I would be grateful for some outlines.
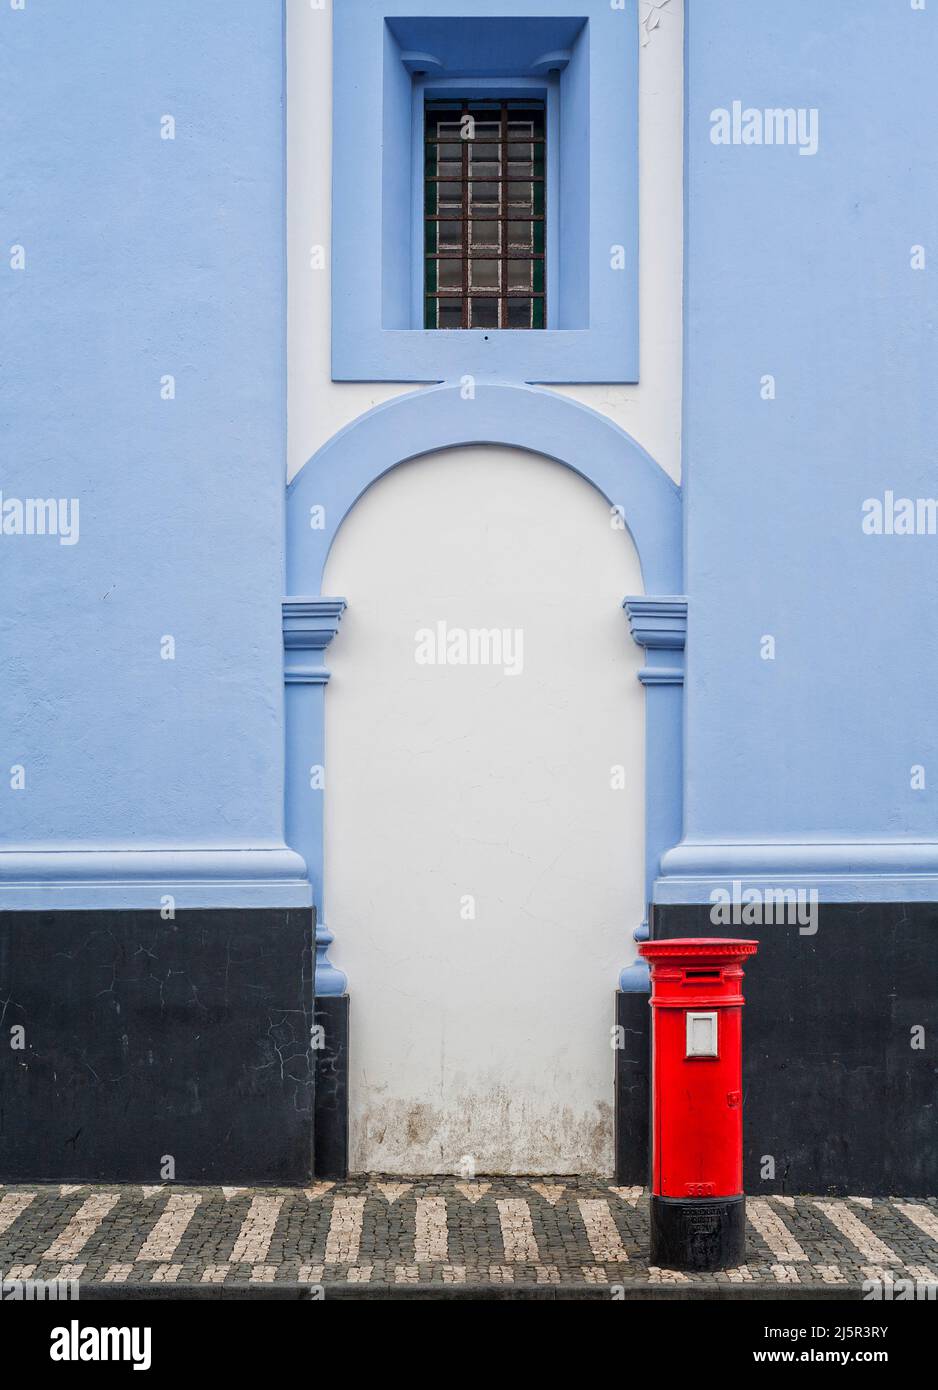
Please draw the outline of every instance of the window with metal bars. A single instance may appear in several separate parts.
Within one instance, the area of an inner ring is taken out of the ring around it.
[[[545,243],[546,235],[546,126],[544,101],[525,100],[487,101],[435,101],[425,102],[425,327],[429,329],[543,329],[546,325]]]

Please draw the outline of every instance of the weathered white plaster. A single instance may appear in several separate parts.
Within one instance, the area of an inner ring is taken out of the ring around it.
[[[325,879],[325,919],[336,936],[331,958],[350,978],[352,1166],[387,1172],[457,1171],[468,1154],[479,1172],[610,1172],[612,1167],[613,1003],[619,968],[633,957],[632,929],[641,921],[643,901],[643,691],[636,677],[642,654],[630,638],[620,599],[642,589],[637,557],[628,534],[610,524],[610,508],[591,486],[562,466],[517,450],[477,447],[439,453],[399,467],[365,494],[342,527],[328,564],[325,592],[344,596],[350,604],[328,653]],[[418,665],[415,633],[446,626],[523,632],[523,671],[512,676],[493,666]],[[625,768],[625,789],[610,786],[613,765]],[[475,900],[475,920],[463,917],[467,894]]]

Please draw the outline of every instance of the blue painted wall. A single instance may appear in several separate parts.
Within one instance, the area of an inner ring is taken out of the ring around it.
[[[938,252],[938,3],[916,10],[908,0],[689,0],[687,8],[687,160],[685,510],[689,620],[687,650],[685,846],[666,858],[659,899],[702,901],[721,874],[772,882],[784,876],[819,887],[823,897],[938,898],[938,536],[864,535],[862,505],[870,497],[938,497],[938,345],[936,339]],[[744,108],[817,108],[819,142],[815,155],[791,146],[713,144],[711,113],[738,100]],[[775,660],[763,660],[759,645],[766,634],[776,639]],[[912,270],[912,247],[926,246],[926,270]],[[925,790],[911,789],[913,764],[925,767]],[[762,399],[762,377],[775,376],[776,399]]]
[[[308,901],[300,860],[283,849],[283,696],[281,624],[284,446],[283,51],[281,7],[272,0],[81,0],[31,0],[20,10],[0,9],[0,83],[4,108],[0,282],[5,341],[1,487],[6,498],[78,498],[79,543],[61,546],[56,537],[0,535],[0,661],[0,905],[152,903],[151,890],[118,889],[117,880],[183,877],[192,902]],[[92,874],[113,880],[81,893],[29,891],[23,884]],[[177,851],[153,858],[154,874],[122,851]],[[52,849],[101,852],[95,860],[42,855]],[[26,790],[11,790],[8,768],[24,765]],[[175,400],[161,400],[161,379],[175,376]],[[175,661],[160,659],[164,634],[175,639]],[[12,246],[25,248],[25,270],[11,269]],[[175,140],[161,138],[162,117],[175,118]]]
[[[5,340],[0,483],[5,499],[78,498],[79,543],[0,533],[0,904],[69,906],[72,883],[78,904],[152,902],[154,889],[177,876],[194,902],[309,901],[302,862],[283,848],[283,703],[281,633],[284,388],[282,14],[274,0],[28,1],[23,11],[0,5],[0,80],[9,137],[3,144],[0,280]],[[909,0],[687,0],[686,588],[688,603],[684,841],[665,858],[657,898],[696,901],[729,877],[816,884],[825,897],[938,898],[938,735],[934,715],[938,668],[938,536],[865,535],[865,499],[938,495],[935,315],[938,5],[917,10]],[[712,112],[734,106],[817,110],[818,148],[714,143]],[[163,636],[175,638],[176,660],[159,659]],[[176,140],[160,139],[163,116],[174,116]],[[175,400],[161,400],[161,379],[175,377]],[[12,789],[10,768],[23,765],[26,789]],[[925,269],[913,269],[915,246],[925,247]]]

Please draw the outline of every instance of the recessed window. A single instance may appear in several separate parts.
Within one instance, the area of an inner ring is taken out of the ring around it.
[[[539,385],[638,381],[638,0],[546,0],[511,6],[467,5],[465,0],[343,0],[334,10],[332,309],[332,367],[334,380],[437,383],[465,378]],[[464,114],[483,128],[464,138]]]
[[[546,133],[545,102],[532,100],[425,102],[424,292],[426,329],[543,329],[546,324]]]

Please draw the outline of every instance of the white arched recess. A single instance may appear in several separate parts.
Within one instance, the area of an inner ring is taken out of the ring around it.
[[[537,388],[482,386],[467,400],[459,388],[441,387],[415,393],[372,411],[333,439],[303,469],[288,491],[288,596],[284,600],[287,700],[287,839],[307,861],[317,909],[323,902],[323,822],[328,783],[320,771],[324,763],[325,649],[337,630],[346,601],[320,592],[324,567],[339,528],[356,501],[374,482],[402,462],[468,445],[499,445],[556,460],[584,477],[623,518],[638,554],[645,594],[625,600],[634,638],[654,655],[639,675],[646,689],[645,902],[649,897],[661,853],[681,839],[681,692],[686,605],[681,595],[680,491],[640,447],[607,419],[567,399]],[[434,1166],[433,1145],[421,1145],[411,1133],[406,1161],[390,1147],[360,1150],[352,1157],[389,1170],[416,1171]],[[327,959],[331,933],[322,919],[317,922],[317,995],[344,994],[347,980]],[[402,863],[387,891],[395,900],[373,908],[406,923],[409,865]],[[577,661],[577,624],[556,633],[556,661]],[[534,1166],[531,1154],[493,1151],[488,1167]],[[478,951],[492,972],[498,972],[499,943],[479,932]],[[631,958],[630,936],[646,934],[636,920],[621,922],[621,964]],[[569,978],[577,969],[577,922],[569,921],[565,969]],[[624,969],[623,988],[642,988],[642,970]],[[445,470],[454,457],[427,459],[422,468]],[[436,1163],[449,1168],[461,1154],[441,1152]],[[609,1015],[597,1016],[596,1029],[608,1038]],[[556,1171],[560,1157],[555,1150],[544,1161]],[[591,1166],[585,1150],[570,1166]],[[537,989],[537,968],[532,962],[531,990]],[[493,461],[479,454],[480,470]],[[469,1144],[484,1165],[487,1155]],[[540,466],[528,457],[528,470]]]

